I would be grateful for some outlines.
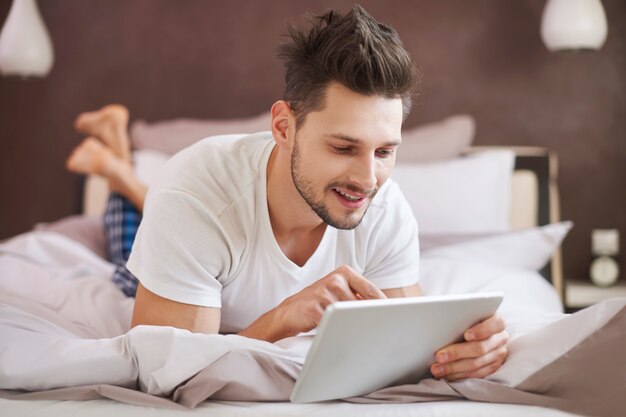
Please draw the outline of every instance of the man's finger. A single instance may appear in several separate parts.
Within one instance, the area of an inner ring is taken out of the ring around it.
[[[470,373],[478,370],[488,365],[499,361],[503,362],[506,358],[508,353],[507,346],[503,345],[481,356],[469,359],[464,359],[444,364],[437,363],[431,366],[431,373],[437,378],[444,377],[445,379],[449,375],[464,373]]]
[[[367,279],[359,275],[353,275],[348,277],[348,283],[351,289],[363,297],[363,299],[382,299],[387,298],[385,294]]]
[[[462,372],[454,374],[447,375],[443,378],[450,382],[457,381],[462,379],[471,378],[483,378],[496,372],[501,366],[503,362],[498,360],[479,369],[471,372]]]
[[[339,301],[349,301],[356,300],[357,298],[356,294],[352,291],[347,281],[343,276],[339,274],[335,274],[328,279],[324,286],[322,291],[322,295],[329,298],[332,298],[332,302]]]
[[[469,341],[478,340],[483,340],[488,338],[492,335],[496,333],[502,332],[506,328],[506,324],[502,318],[499,314],[495,314],[487,319],[471,327],[465,331],[464,336],[465,340]]]
[[[440,350],[436,353],[435,358],[438,363],[448,363],[462,359],[475,358],[482,356],[489,352],[507,344],[509,337],[508,333],[505,331],[501,331],[484,340],[480,340],[473,342],[463,342],[450,345]]]

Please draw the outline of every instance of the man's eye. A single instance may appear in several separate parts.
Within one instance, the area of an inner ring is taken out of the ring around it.
[[[341,154],[348,153],[352,150],[351,149],[350,147],[335,147],[337,146],[333,147],[336,152]]]
[[[393,155],[393,150],[384,149],[380,149],[376,151],[376,152],[379,157],[381,157],[385,158],[390,156]]]

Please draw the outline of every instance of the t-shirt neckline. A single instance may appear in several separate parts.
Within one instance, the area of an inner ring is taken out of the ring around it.
[[[307,260],[303,266],[300,266],[295,263],[284,254],[277,242],[270,222],[267,194],[267,167],[271,153],[276,145],[274,143],[265,150],[260,166],[260,180],[258,186],[260,205],[261,206],[259,219],[262,227],[261,233],[276,259],[289,268],[297,272],[303,272],[310,268],[315,262],[315,260],[323,250],[331,236],[336,231],[332,226],[327,225],[321,240],[313,253]]]

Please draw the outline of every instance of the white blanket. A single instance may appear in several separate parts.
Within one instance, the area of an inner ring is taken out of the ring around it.
[[[134,301],[126,297],[109,281],[114,267],[81,245],[60,235],[46,232],[30,232],[0,245],[0,389],[36,391],[82,387],[108,397],[130,402],[166,406],[170,400],[145,398],[146,394],[165,397],[190,408],[206,399],[255,400],[286,400],[303,362],[311,339],[307,337],[290,338],[274,344],[232,335],[204,335],[173,328],[140,326],[128,331]],[[615,300],[571,316],[563,315],[555,292],[538,274],[477,264],[424,259],[422,263],[422,286],[426,294],[436,294],[502,290],[506,294],[501,310],[512,336],[509,358],[499,371],[482,381],[502,387],[520,387],[539,372],[557,362],[625,311],[626,300]],[[391,388],[354,401],[419,401],[460,397],[499,401],[479,398],[482,394],[468,382],[459,384],[429,379],[412,386],[409,397]],[[76,398],[76,391],[57,391],[57,398]],[[114,388],[123,387],[142,391],[134,396]],[[556,402],[553,406],[570,411],[581,411]],[[613,405],[601,415],[613,416]]]

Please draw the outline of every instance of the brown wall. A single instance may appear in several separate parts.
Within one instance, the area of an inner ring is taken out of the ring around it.
[[[56,62],[50,75],[41,81],[0,78],[0,239],[29,230],[35,222],[51,221],[80,211],[81,179],[64,171],[64,159],[82,138],[72,130],[72,120],[78,112],[112,102],[122,102],[130,107],[133,117],[151,121],[182,116],[212,118],[254,115],[266,109],[282,94],[282,65],[273,57],[286,20],[300,21],[303,10],[321,11],[331,5],[346,10],[351,2],[277,0],[269,2],[253,1],[87,0],[45,0],[38,2],[54,42]],[[474,115],[478,124],[477,145],[543,145],[557,152],[560,158],[562,217],[577,224],[563,246],[566,277],[585,277],[589,259],[591,229],[599,227],[618,228],[626,236],[626,1],[604,0],[609,22],[609,39],[600,53],[552,54],[546,51],[538,35],[543,0],[479,0],[465,1],[443,0],[365,0],[361,3],[378,19],[395,26],[423,72],[423,91],[406,125],[411,126],[463,111]],[[5,20],[11,1],[0,0],[0,22]],[[626,271],[626,256],[621,256],[622,271]]]

